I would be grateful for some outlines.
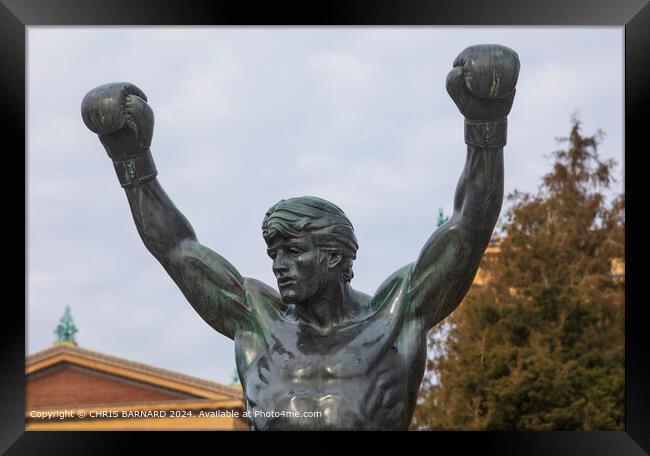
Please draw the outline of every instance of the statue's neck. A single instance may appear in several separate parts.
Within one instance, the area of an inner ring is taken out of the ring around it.
[[[322,292],[314,297],[307,303],[299,304],[295,306],[295,316],[301,321],[322,331],[327,331],[347,323],[354,315],[358,313],[358,305],[353,296],[353,291],[348,282],[336,281],[332,281]]]

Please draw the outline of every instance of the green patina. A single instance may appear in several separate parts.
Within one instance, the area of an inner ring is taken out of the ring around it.
[[[128,180],[130,181],[134,179],[136,174],[135,166],[134,161],[130,160],[126,162],[125,167],[125,172]]]
[[[69,306],[66,306],[63,317],[61,318],[60,322],[55,331],[58,338],[57,342],[69,342],[76,343],[74,336],[78,330],[74,324],[71,314]]]
[[[442,208],[440,208],[438,213],[437,226],[438,228],[444,224],[448,219],[448,217],[445,217]]]

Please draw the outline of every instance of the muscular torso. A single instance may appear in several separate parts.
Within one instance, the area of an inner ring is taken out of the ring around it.
[[[406,287],[407,267],[390,277],[367,305],[368,312],[356,320],[325,333],[291,318],[289,312],[284,311],[278,296],[273,290],[258,282],[247,279],[247,298],[252,309],[255,323],[254,329],[238,332],[235,338],[237,363],[244,390],[252,429],[407,429],[412,416],[426,358],[426,332],[417,321],[405,320],[404,307],[407,303]]]

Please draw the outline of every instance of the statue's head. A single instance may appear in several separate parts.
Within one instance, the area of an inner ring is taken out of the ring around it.
[[[283,302],[294,304],[305,303],[322,292],[333,281],[348,282],[353,278],[352,265],[358,246],[352,224],[341,209],[328,201],[315,197],[306,196],[281,200],[267,211],[262,225],[263,235],[268,247],[268,254],[273,260],[273,271],[276,277]]]

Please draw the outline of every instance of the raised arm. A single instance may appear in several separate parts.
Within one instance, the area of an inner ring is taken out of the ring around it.
[[[136,227],[146,247],[162,265],[201,317],[216,330],[232,339],[238,329],[247,327],[250,323],[250,314],[245,297],[244,280],[233,266],[219,255],[199,243],[190,224],[165,193],[156,177],[157,173],[149,147],[151,142],[154,120],[153,113],[143,92],[131,83],[110,83],[91,90],[82,100],[82,117],[87,127],[98,135],[114,165],[120,183],[125,190]]]
[[[471,285],[500,213],[503,196],[503,147],[506,142],[507,117],[512,105],[519,68],[518,54],[508,48],[496,45],[479,45],[466,48],[453,63],[453,68],[447,79],[447,90],[465,118],[465,141],[467,145],[467,159],[454,197],[454,211],[449,220],[433,233],[426,243],[413,267],[410,277],[408,313],[410,317],[418,319],[428,330],[451,313],[459,304]]]

